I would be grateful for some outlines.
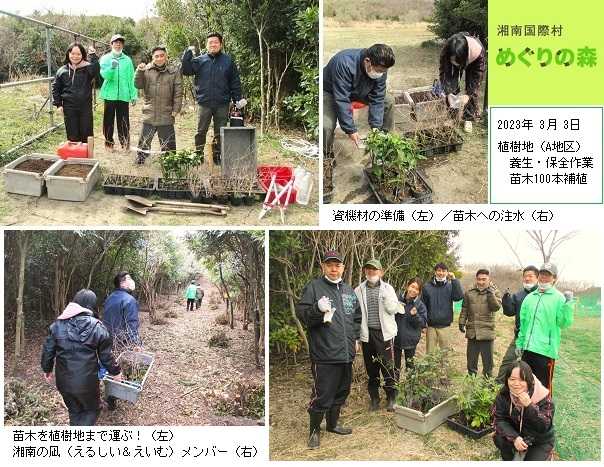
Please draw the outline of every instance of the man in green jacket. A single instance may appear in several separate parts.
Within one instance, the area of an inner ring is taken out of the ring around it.
[[[464,296],[462,308],[459,319],[459,330],[466,335],[467,343],[467,364],[468,374],[473,375],[478,374],[478,359],[480,354],[482,361],[484,376],[492,377],[493,363],[493,353],[495,334],[495,323],[496,313],[501,307],[501,293],[490,280],[490,272],[486,269],[479,269],[476,273],[476,278],[474,287],[467,291]]]
[[[122,149],[129,149],[130,139],[129,104],[135,105],[137,98],[137,91],[134,85],[134,68],[131,58],[123,53],[125,38],[117,33],[111,39],[112,50],[100,58],[100,74],[104,80],[101,90],[100,96],[104,101],[103,131],[105,139],[105,146],[111,150],[115,146],[113,137],[115,120],[117,119],[118,136]]]
[[[561,337],[561,329],[567,328],[573,323],[575,303],[572,292],[568,291],[563,294],[554,287],[558,274],[557,267],[551,263],[545,263],[539,270],[537,290],[528,294],[522,303],[520,314],[520,327],[516,343],[517,351],[521,356],[522,360],[530,365],[536,377],[552,392],[555,361],[558,357]]]
[[[143,63],[138,65],[135,76],[135,87],[144,90],[143,119],[143,125],[138,145],[138,151],[136,160],[137,164],[143,164],[150,148],[152,139],[157,131],[162,151],[176,151],[176,141],[174,125],[176,115],[180,112],[182,104],[182,80],[180,71],[178,67],[172,66],[167,63],[167,52],[165,47],[157,46],[152,51],[152,63],[147,65]]]

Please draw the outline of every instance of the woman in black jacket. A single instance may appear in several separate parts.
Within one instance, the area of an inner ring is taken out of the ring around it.
[[[57,72],[52,88],[53,98],[53,104],[64,116],[65,127],[68,140],[74,142],[87,142],[87,138],[93,134],[92,92],[93,80],[99,77],[99,63],[94,48],[90,47],[88,55],[82,44],[72,43],[67,49],[64,64]]]
[[[95,293],[90,290],[84,289],[78,292],[59,317],[49,328],[49,334],[44,344],[41,360],[41,366],[47,382],[52,382],[52,374],[55,363],[56,386],[62,396],[69,413],[70,425],[95,426],[99,410],[100,394],[98,377],[99,361],[116,379],[121,380],[120,369],[112,354],[112,340],[108,331],[99,319],[93,317],[97,301]]]
[[[417,277],[410,280],[407,284],[406,291],[399,293],[399,301],[402,305],[402,309],[394,315],[397,325],[397,333],[394,344],[395,356],[395,376],[397,382],[399,380],[402,360],[402,354],[404,351],[406,368],[413,368],[413,360],[417,345],[420,339],[422,328],[427,327],[427,310],[421,299],[422,283],[421,279]]]
[[[555,441],[555,434],[553,422],[555,408],[549,392],[534,375],[529,365],[523,361],[518,361],[507,371],[504,385],[496,398],[493,410],[493,422],[495,430],[494,443],[500,451],[503,460],[523,460],[527,461],[538,460],[544,461],[551,459]]]

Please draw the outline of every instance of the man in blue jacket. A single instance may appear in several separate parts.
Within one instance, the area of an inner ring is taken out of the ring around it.
[[[103,323],[106,326],[114,341],[118,346],[133,349],[140,349],[142,343],[139,334],[139,320],[138,316],[139,306],[137,300],[131,294],[135,289],[135,283],[128,272],[123,271],[117,274],[114,279],[115,290],[107,297],[104,304]],[[116,399],[108,396],[107,401],[110,410],[115,410],[116,406]]]
[[[382,44],[375,44],[366,49],[346,49],[339,52],[332,57],[324,68],[323,73],[323,124],[324,152],[330,154],[332,150],[334,133],[337,121],[344,132],[358,146],[360,142],[358,131],[353,121],[352,102],[357,101],[365,103],[369,106],[369,114],[368,123],[371,128],[391,130],[393,126],[394,104],[392,97],[386,94],[387,70],[395,64],[395,58],[392,50],[389,46]]]
[[[198,104],[198,126],[195,140],[196,150],[203,153],[207,132],[212,119],[214,124],[214,143],[219,149],[220,128],[227,126],[230,102],[234,102],[238,109],[242,109],[248,102],[242,98],[241,84],[238,69],[230,56],[222,52],[223,40],[222,36],[215,31],[207,35],[207,53],[194,57],[195,46],[190,46],[184,53],[182,59],[182,73],[187,76],[194,76],[195,91]]]
[[[434,268],[434,275],[431,281],[426,283],[422,291],[422,300],[426,306],[427,310],[428,325],[426,341],[426,348],[427,352],[432,352],[438,346],[442,350],[450,350],[448,330],[453,320],[453,302],[462,300],[464,296],[464,292],[460,282],[444,263],[437,263]]]

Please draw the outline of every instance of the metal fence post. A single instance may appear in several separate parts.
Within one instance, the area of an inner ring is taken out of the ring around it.
[[[52,62],[50,40],[51,42],[51,33],[50,28],[46,27],[46,43],[47,65],[47,74],[48,78],[52,78]],[[52,81],[49,80],[48,85],[48,92],[49,100],[48,98],[49,106],[49,111],[50,125],[53,126],[54,124],[54,118],[52,92]]]

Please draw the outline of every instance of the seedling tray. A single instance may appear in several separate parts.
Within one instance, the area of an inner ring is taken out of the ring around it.
[[[479,439],[483,437],[487,434],[493,432],[493,426],[488,426],[480,430],[475,430],[460,423],[456,418],[460,413],[447,417],[446,421],[448,426],[455,431],[460,433],[470,438],[475,440]]]
[[[111,174],[106,176],[103,182],[103,190],[106,194],[117,195],[136,195],[146,197],[153,195],[155,191],[157,183],[157,178]]]
[[[364,171],[368,181],[368,184],[372,192],[380,204],[431,204],[433,191],[426,177],[418,170],[413,170],[422,186],[423,190],[418,195],[414,195],[401,199],[394,200],[391,194],[386,193],[381,187],[372,175],[370,168],[365,168]]]
[[[442,138],[434,137],[433,134],[433,130],[421,130],[418,132],[408,132],[403,135],[407,138],[414,139],[418,142],[418,152],[426,157],[432,157],[442,155],[446,155],[452,152],[456,152],[461,150],[464,142],[462,135],[455,129],[451,129],[451,137],[448,142],[444,142]]]

